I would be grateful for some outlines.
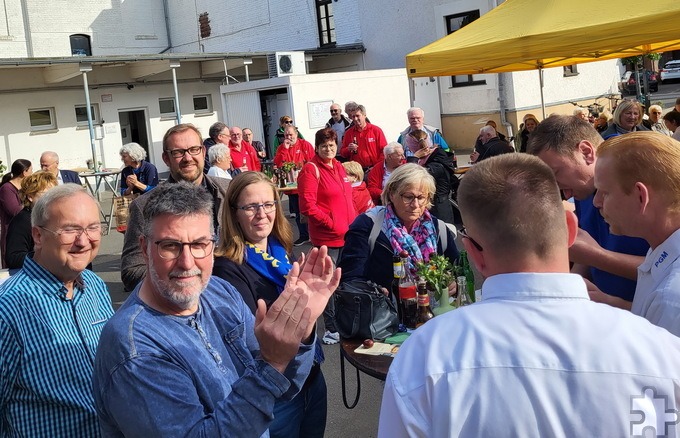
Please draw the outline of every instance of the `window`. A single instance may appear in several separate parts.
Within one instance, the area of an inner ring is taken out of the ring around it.
[[[336,43],[336,39],[334,19],[332,7],[332,0],[316,0],[316,4],[318,25],[319,39],[320,47],[334,46]]]
[[[574,65],[568,65],[563,67],[563,76],[566,77],[575,76],[579,74],[577,68],[577,64],[572,64]]]
[[[159,101],[159,106],[160,112],[162,117],[174,117],[176,114],[175,103],[174,98],[160,98]]]
[[[205,114],[213,112],[212,104],[210,95],[198,95],[193,97],[193,106],[195,114]]]
[[[75,108],[76,122],[78,126],[87,126],[88,122],[86,110],[86,105],[76,105]],[[100,124],[99,111],[98,104],[94,103],[90,107],[93,124]]]
[[[462,28],[473,21],[479,18],[480,14],[479,10],[477,10],[446,16],[445,18],[447,30],[447,34],[450,34]],[[486,80],[482,79],[475,79],[475,75],[457,75],[451,77],[452,81],[452,87],[458,87],[476,85],[482,85],[486,84]]]
[[[82,34],[74,34],[69,37],[70,41],[72,56],[92,56],[91,47],[90,36]]]
[[[57,127],[56,125],[55,112],[54,108],[41,108],[37,109],[28,109],[31,131],[40,131],[56,129]]]

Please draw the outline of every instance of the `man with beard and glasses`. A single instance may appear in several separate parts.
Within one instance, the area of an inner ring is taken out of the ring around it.
[[[215,236],[212,225],[213,214],[210,195],[194,185],[182,183],[161,185],[151,193],[143,211],[145,222],[139,242],[148,274],[103,330],[96,357],[93,384],[95,402],[103,436],[147,437],[152,436],[268,436],[268,427],[273,418],[274,403],[278,399],[289,400],[300,391],[313,363],[316,321],[339,282],[340,272],[334,268],[326,247],[312,250],[306,259],[301,256],[301,265],[294,263],[283,291],[267,312],[264,300],[259,300],[255,316],[232,285],[217,277],[211,277]]]
[[[202,143],[202,137],[197,128],[190,124],[179,124],[169,129],[163,137],[163,160],[170,170],[170,176],[164,184],[186,181],[201,187],[210,194],[214,213],[212,225],[216,233],[219,224],[223,203],[228,185],[230,180],[206,175],[203,173],[204,167],[206,150]],[[131,291],[144,277],[146,268],[139,244],[140,233],[145,225],[142,211],[148,199],[148,192],[135,200],[130,204],[128,223],[121,258],[121,278],[126,291]]]

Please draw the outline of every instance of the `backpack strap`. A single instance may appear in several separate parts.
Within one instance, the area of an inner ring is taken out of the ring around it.
[[[315,163],[309,162],[306,163],[309,164],[313,166],[315,171],[315,174],[318,181],[320,179],[320,175],[319,170]]]
[[[378,207],[373,209],[369,209],[366,213],[373,221],[373,226],[369,235],[369,255],[371,254],[375,246],[376,241],[380,233],[385,214],[385,207]]]

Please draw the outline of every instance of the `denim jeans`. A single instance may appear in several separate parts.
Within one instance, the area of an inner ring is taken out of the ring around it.
[[[296,214],[295,222],[298,228],[299,233],[299,237],[305,240],[309,240],[308,224],[300,222],[301,217],[299,205],[299,195],[295,194],[289,194],[289,208],[291,212]]]
[[[274,407],[274,419],[269,428],[270,438],[322,438],[325,432],[327,412],[327,388],[323,374],[320,369],[319,372],[307,386],[290,401],[277,401]]]

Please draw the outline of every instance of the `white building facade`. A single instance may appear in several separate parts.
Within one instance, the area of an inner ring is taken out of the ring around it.
[[[305,56],[305,75],[404,68],[404,55],[444,36],[463,21],[490,11],[497,3],[489,0],[425,0],[410,2],[403,0],[252,0],[244,3],[231,0],[175,0],[60,2],[29,0],[6,0],[0,11],[0,100],[0,158],[7,164],[21,157],[36,163],[43,150],[57,150],[64,168],[82,168],[91,154],[82,71],[84,65],[91,67],[88,77],[93,116],[96,157],[104,167],[119,168],[118,149],[127,141],[137,141],[148,149],[149,159],[162,171],[166,170],[161,158],[161,135],[181,117],[182,122],[195,123],[206,136],[210,125],[218,120],[239,119],[238,110],[227,106],[230,93],[259,88],[255,85],[262,78],[260,105],[263,120],[251,127],[261,141],[268,137],[267,124],[275,121],[268,105],[266,89],[272,87],[270,76],[277,76],[275,52],[301,51]],[[526,72],[399,81],[405,89],[375,97],[377,88],[366,89],[366,82],[346,80],[349,76],[323,76],[328,89],[317,98],[305,90],[305,101],[296,101],[294,85],[314,81],[288,81],[283,94],[295,119],[308,120],[309,102],[354,100],[367,105],[370,120],[380,126],[407,126],[405,92],[415,104],[426,109],[428,123],[441,127],[447,141],[454,147],[470,147],[485,120],[505,121],[508,132],[516,131],[523,115],[530,111],[541,118],[538,73]],[[571,112],[574,103],[608,102],[600,96],[615,92],[618,73],[615,61],[577,65],[577,75],[560,68],[545,70],[545,93],[547,112]],[[397,138],[392,127],[386,133],[390,140]],[[378,82],[381,74],[368,75]],[[256,114],[256,100],[249,113]],[[233,86],[250,80],[254,84]]]

